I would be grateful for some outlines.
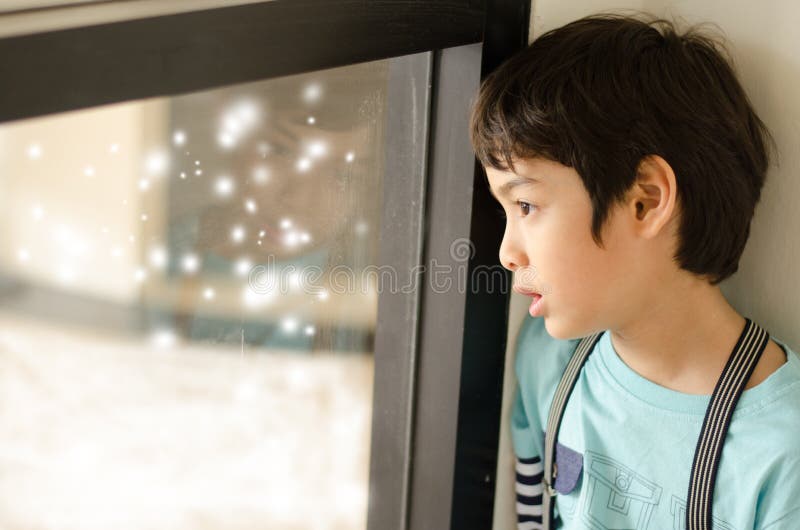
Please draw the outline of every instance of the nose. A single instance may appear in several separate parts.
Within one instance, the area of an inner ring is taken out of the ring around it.
[[[527,258],[524,250],[524,246],[509,231],[507,225],[499,252],[499,259],[502,266],[507,269],[513,272],[519,267],[527,265]]]

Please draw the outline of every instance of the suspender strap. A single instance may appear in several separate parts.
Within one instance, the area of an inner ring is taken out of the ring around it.
[[[695,452],[687,497],[686,530],[710,530],[712,526],[712,503],[715,478],[723,444],[735,407],[749,379],[769,340],[769,333],[745,316],[746,323],[711,396]],[[545,438],[545,456],[543,480],[543,529],[553,530],[554,508],[554,497],[558,494],[553,486],[557,475],[557,468],[554,464],[556,442],[566,404],[584,364],[603,332],[599,332],[582,339],[569,362],[555,393],[550,409]]]
[[[599,332],[592,335],[582,338],[570,360],[555,393],[550,409],[545,438],[542,509],[544,530],[551,530],[554,516],[554,505],[553,498],[558,494],[553,487],[557,473],[557,467],[554,468],[555,447],[563,414],[568,398],[572,391],[583,366],[594,346],[601,337],[603,332]]]
[[[742,392],[765,348],[769,339],[769,334],[757,324],[747,318],[745,327],[713,391],[696,448],[687,497],[686,526],[687,530],[703,530],[712,528],[712,502],[716,473],[724,441],[733,412]]]

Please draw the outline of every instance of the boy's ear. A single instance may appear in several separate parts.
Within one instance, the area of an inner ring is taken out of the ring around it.
[[[674,172],[666,160],[658,155],[646,155],[640,162],[637,168],[637,177],[626,202],[626,208],[630,209],[636,221],[637,229],[643,237],[652,237],[659,233],[671,220],[677,211],[677,186]]]

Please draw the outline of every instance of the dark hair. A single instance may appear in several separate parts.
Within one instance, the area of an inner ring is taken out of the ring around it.
[[[680,218],[679,239],[675,257],[678,266],[708,279],[713,286],[736,272],[769,166],[768,142],[775,143],[768,129],[755,113],[735,74],[733,62],[723,42],[701,33],[696,25],[679,35],[671,21],[638,12],[641,18],[612,13],[599,13],[546,32],[490,73],[484,80],[471,108],[470,137],[477,158],[486,167],[515,171],[512,159],[541,157],[576,169],[591,199],[593,214],[591,230],[594,241],[602,248],[601,232],[613,203],[622,201],[635,181],[638,165],[646,155],[660,155],[675,171]]]

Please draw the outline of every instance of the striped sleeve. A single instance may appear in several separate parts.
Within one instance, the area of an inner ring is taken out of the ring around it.
[[[543,465],[539,456],[524,458],[516,456],[516,471],[515,476],[517,526],[518,530],[533,530],[542,528],[542,487]]]
[[[543,529],[543,509],[542,505],[544,464],[540,454],[542,449],[541,445],[537,444],[527,415],[521,393],[517,386],[512,407],[511,423],[512,437],[515,456],[515,482],[517,530],[534,530]],[[563,524],[558,509],[554,506],[554,517],[552,530],[561,528]],[[539,437],[543,439],[543,431]]]
[[[511,412],[511,427],[515,458],[515,483],[517,526],[517,530],[533,530],[542,528],[542,490],[543,464],[526,411],[519,386],[517,386]]]

